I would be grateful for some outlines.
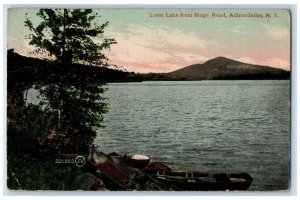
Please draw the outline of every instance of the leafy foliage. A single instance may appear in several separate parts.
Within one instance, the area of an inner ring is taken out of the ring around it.
[[[59,61],[66,63],[75,63],[82,62],[97,65],[105,65],[108,63],[102,62],[108,59],[101,51],[105,49],[109,49],[111,44],[115,44],[117,42],[112,38],[107,38],[103,36],[104,28],[108,26],[109,22],[106,22],[100,25],[93,21],[98,17],[97,13],[93,13],[92,9],[42,9],[36,14],[43,20],[38,26],[34,27],[33,23],[27,18],[25,24],[33,33],[31,36],[31,40],[28,44],[36,46],[39,50],[48,52],[50,56],[54,55]]]
[[[107,106],[104,102],[102,95],[105,91],[103,87],[103,82],[90,74],[80,73],[76,64],[88,64],[95,67],[103,67],[107,66],[107,57],[101,52],[106,49],[109,49],[111,45],[116,43],[115,39],[103,37],[104,29],[108,26],[109,22],[101,23],[97,22],[98,15],[90,9],[40,9],[37,14],[41,19],[40,25],[35,26],[30,19],[26,19],[25,24],[32,32],[31,39],[29,44],[37,47],[38,52],[48,52],[49,56],[56,56],[56,76],[52,76],[46,85],[40,85],[39,90],[41,94],[47,101],[43,105],[46,111],[55,114],[56,124],[51,128],[45,141],[41,141],[42,144],[47,143],[49,138],[64,141],[63,145],[54,145],[54,149],[58,149],[70,152],[87,152],[88,148],[93,141],[96,134],[96,129],[102,127],[103,113],[107,112]]]
[[[105,83],[99,74],[100,70],[91,70],[95,68],[102,68],[107,66],[107,59],[102,50],[108,49],[117,42],[113,39],[104,37],[104,28],[108,26],[108,22],[102,23],[97,22],[98,16],[90,9],[40,9],[37,14],[41,19],[40,24],[36,25],[29,19],[25,19],[25,24],[31,31],[29,44],[36,47],[35,53],[41,53],[47,52],[49,56],[56,57],[55,61],[49,61],[17,56],[11,49],[8,53],[8,105],[7,110],[8,116],[7,131],[8,172],[9,176],[8,187],[14,189],[41,190],[41,189],[70,190],[73,180],[81,172],[75,166],[55,165],[53,159],[58,157],[58,152],[65,153],[71,153],[86,154],[95,137],[97,128],[102,127],[103,113],[107,112],[107,106],[102,95],[107,90],[103,87]],[[23,92],[32,87],[38,89],[43,100],[39,105],[28,104]]]
[[[13,161],[8,163],[8,167],[10,170],[8,171],[9,177],[7,183],[8,188],[14,190],[18,189],[29,190],[76,190],[76,188],[73,188],[73,183],[76,177],[78,177],[82,172],[74,165],[68,165],[54,164],[50,162],[44,162],[29,160],[22,159],[22,160],[18,159],[14,159]]]

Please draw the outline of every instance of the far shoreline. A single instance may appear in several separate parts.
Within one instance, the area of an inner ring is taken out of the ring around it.
[[[291,81],[291,79],[219,79],[215,80],[213,79],[209,79],[207,80],[155,80],[137,81],[126,81],[112,82],[108,82],[106,83],[107,85],[112,84],[121,84],[126,83],[124,84],[137,83],[154,82],[191,82],[214,81]]]

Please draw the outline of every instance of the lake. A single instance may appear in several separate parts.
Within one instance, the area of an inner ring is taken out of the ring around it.
[[[108,90],[105,95],[108,99],[110,111],[105,115],[105,128],[99,129],[95,141],[105,153],[109,153],[114,151],[125,153],[132,152],[149,156],[152,160],[163,161],[178,170],[197,170],[209,172],[247,172],[255,179],[248,190],[284,190],[289,188],[290,178],[290,80],[263,80],[261,81],[209,81],[165,82],[115,83],[107,85]]]

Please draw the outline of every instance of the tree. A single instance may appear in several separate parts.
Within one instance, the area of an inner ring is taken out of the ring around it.
[[[104,65],[103,60],[107,60],[106,56],[101,51],[104,49],[109,49],[111,44],[117,43],[114,38],[103,38],[104,28],[108,26],[109,22],[98,25],[93,21],[97,18],[97,13],[93,13],[92,9],[41,9],[37,14],[43,21],[36,27],[34,27],[32,22],[28,18],[25,20],[25,24],[33,33],[31,36],[31,40],[29,44],[37,47],[39,52],[47,51],[51,57],[53,54],[61,63],[72,63],[85,62],[91,64]],[[95,38],[101,39],[100,43],[95,42]]]
[[[88,146],[92,143],[96,133],[96,129],[102,126],[103,115],[107,110],[107,106],[102,96],[105,90],[103,87],[104,83],[96,78],[94,74],[86,73],[81,69],[84,63],[86,68],[93,67],[107,67],[107,59],[102,50],[109,49],[111,45],[116,43],[115,39],[103,37],[104,29],[108,26],[109,22],[101,24],[95,20],[99,16],[90,9],[40,9],[37,14],[41,19],[40,24],[35,27],[30,19],[25,19],[25,25],[32,31],[29,44],[33,45],[37,48],[35,52],[47,52],[49,56],[53,56],[56,58],[54,67],[55,74],[49,77],[48,85],[43,85],[39,88],[41,95],[47,100],[42,103],[47,111],[53,113],[54,118],[57,122],[54,127],[44,134],[44,138],[51,138],[53,142],[51,142],[50,148],[61,149],[65,147],[70,151],[86,151]],[[42,145],[46,143],[50,142],[46,139],[41,141]]]

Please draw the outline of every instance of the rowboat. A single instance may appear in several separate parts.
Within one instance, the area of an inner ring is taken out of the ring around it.
[[[100,151],[94,147],[93,146],[90,150],[88,157],[88,162],[96,169],[101,173],[103,177],[112,181],[117,188],[122,189],[127,188],[130,183],[132,179],[132,178],[130,170],[131,169],[126,166],[122,166],[124,165],[120,161],[113,158]]]
[[[181,189],[185,191],[210,191],[243,190],[247,190],[252,183],[253,179],[248,173],[216,173],[194,172],[158,172],[155,174],[152,173],[152,177],[161,182],[165,184],[173,186]]]
[[[247,190],[252,183],[253,179],[249,174],[244,172],[240,173],[211,173],[195,171],[193,172],[181,172],[177,171],[175,172],[168,166],[160,162],[150,162],[149,157],[145,156],[140,157],[148,161],[144,162],[134,159],[134,154],[129,154],[132,156],[126,156],[127,154],[110,153],[112,154],[108,154],[119,160],[132,167],[134,167],[143,172],[149,175],[160,182],[180,189],[180,190],[193,191],[208,191],[231,190]]]

